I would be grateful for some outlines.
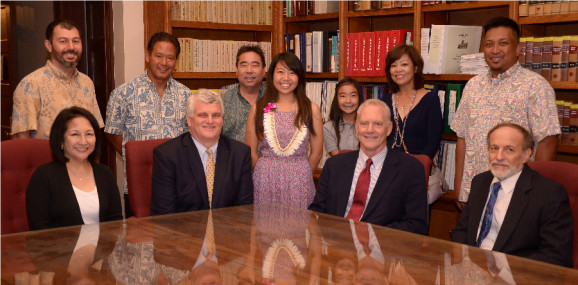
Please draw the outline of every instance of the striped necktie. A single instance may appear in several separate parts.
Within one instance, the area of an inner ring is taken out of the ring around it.
[[[499,189],[501,188],[500,182],[497,182],[492,185],[492,191],[484,213],[484,215],[481,227],[476,246],[480,247],[483,241],[489,233],[491,226],[493,218],[493,212]]]

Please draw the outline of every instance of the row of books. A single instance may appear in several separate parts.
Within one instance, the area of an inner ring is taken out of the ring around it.
[[[354,11],[372,10],[381,9],[386,9],[406,7],[413,7],[413,1],[409,0],[410,1],[377,1],[363,0],[353,2],[353,7]]]
[[[413,44],[413,32],[410,30],[392,30],[388,31],[367,32],[357,33],[350,33],[346,34],[345,43],[345,76],[365,76],[369,77],[386,76],[385,66],[387,53],[391,49],[401,43]]]
[[[313,32],[289,34],[285,34],[285,50],[294,53],[300,60],[307,72],[319,73],[324,72],[331,72],[335,73],[339,71],[339,35],[338,31],[313,31]]]
[[[431,27],[425,27],[421,28],[421,43],[420,50],[424,63],[424,74],[456,74],[460,73],[459,63],[462,55],[478,53],[480,45],[482,33],[482,27],[478,26],[444,25],[431,25]]]
[[[339,11],[339,1],[331,0],[309,0],[305,1],[285,0],[283,3],[283,13],[284,17],[301,16],[319,14],[333,13]]]
[[[441,113],[442,113],[444,124],[443,133],[450,134],[456,134],[450,127],[450,125],[455,115],[460,102],[465,84],[461,83],[450,83],[444,84],[438,83],[436,84],[425,84],[424,87],[426,89],[430,92],[438,95],[440,102]]]
[[[241,24],[268,25],[272,25],[272,1],[249,1],[234,0],[230,1],[171,1],[171,17],[173,21],[186,21],[205,22],[220,23]]]
[[[324,122],[329,120],[330,107],[335,95],[335,88],[338,82],[336,81],[325,80],[327,81],[313,82],[307,82],[306,87],[306,93],[308,97],[311,101],[319,106],[321,113],[322,118]]]
[[[438,167],[442,174],[450,189],[454,189],[455,165],[455,159],[456,141],[451,141],[441,140],[440,148],[433,160],[434,167]]]
[[[521,51],[518,58],[518,62],[523,66],[540,74],[548,81],[578,81],[577,73],[578,51],[578,35],[572,36],[546,37],[524,37],[520,39]]]
[[[578,105],[571,101],[557,100],[556,102],[558,114],[558,118],[560,122],[561,128],[561,139],[560,143],[566,145],[578,145]]]
[[[236,55],[239,48],[245,45],[259,45],[264,53],[267,64],[271,61],[271,42],[231,41],[225,41],[203,40],[191,38],[178,38],[181,48],[181,53],[174,71],[179,72],[236,72]]]
[[[519,16],[523,17],[528,16],[536,16],[556,14],[565,14],[578,12],[578,1],[564,0],[536,1],[524,0],[519,3]]]

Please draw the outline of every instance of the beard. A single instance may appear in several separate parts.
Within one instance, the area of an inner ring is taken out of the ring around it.
[[[73,68],[77,66],[81,55],[74,50],[67,50],[60,52],[60,53],[54,50],[53,50],[50,56],[64,66],[69,68]],[[73,61],[68,61],[63,57],[67,54],[72,54],[76,55],[76,59]]]
[[[497,160],[493,160],[490,164],[490,170],[494,177],[498,178],[498,180],[502,181],[512,176],[522,170],[523,164],[518,167],[513,167],[510,163],[506,162],[502,162]],[[494,164],[501,164],[502,167],[506,165],[508,166],[508,168],[504,170],[499,170],[495,168]]]

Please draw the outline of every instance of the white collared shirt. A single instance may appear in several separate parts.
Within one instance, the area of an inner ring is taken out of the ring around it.
[[[198,141],[191,135],[191,137],[197,149],[203,165],[203,169],[206,175],[206,168],[208,157],[208,153],[205,151],[210,148],[213,154],[213,159],[216,166],[217,155],[218,141],[212,146],[208,148],[207,148],[202,144]]]
[[[195,269],[207,261],[206,255],[207,256],[209,252],[209,249],[207,245],[207,241],[206,237],[205,237],[202,248],[200,252],[196,262],[192,269]],[[208,259],[218,264],[218,261],[216,251],[216,246],[213,246],[212,254],[212,258]]]
[[[371,225],[369,224],[364,225],[368,227],[369,237],[368,245],[370,253],[369,256],[381,264],[385,264],[385,259],[376,236]],[[350,224],[350,228],[351,230],[354,243],[357,253],[358,260],[364,259],[367,255],[364,250],[363,246],[360,242],[355,228],[355,224],[353,220],[349,220]]]
[[[481,244],[479,248],[490,250],[492,250],[498,234],[501,228],[512,197],[515,186],[521,174],[521,171],[500,182],[495,176],[490,186],[490,190],[484,207],[484,213],[491,194],[491,188],[494,183],[499,182],[501,183],[501,187],[498,193],[494,206],[492,223],[488,234]],[[484,214],[483,212],[480,220],[476,237],[479,235]]]
[[[387,154],[387,146],[381,152],[371,157],[372,161],[372,165],[370,167],[370,175],[371,175],[369,188],[367,198],[365,203],[366,207],[370,200],[373,190],[381,172],[385,158]],[[366,166],[366,162],[369,157],[360,149],[352,182],[350,190],[350,193],[344,217],[347,217],[353,203],[353,200],[357,183],[360,174]],[[364,210],[361,217],[363,217],[365,210]]]

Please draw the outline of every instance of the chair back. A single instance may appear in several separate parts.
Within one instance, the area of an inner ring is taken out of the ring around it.
[[[426,155],[420,154],[409,154],[419,160],[423,165],[424,166],[425,174],[425,179],[426,186],[428,186],[430,173],[432,164],[432,161],[430,157]]]
[[[578,182],[578,165],[572,163],[556,161],[529,161],[527,163],[529,167],[542,175],[559,183],[565,188],[568,194],[571,209],[573,217],[573,254],[574,268],[578,270]]]
[[[1,233],[4,234],[21,232],[29,230],[29,226],[26,211],[26,192],[30,178],[38,166],[51,162],[52,160],[51,152],[48,140],[34,139],[19,139],[1,141]]]
[[[168,141],[170,139],[157,139],[155,140],[133,141],[129,141],[125,144],[126,166],[126,175],[130,208],[135,217],[145,217],[150,216],[151,184],[152,178],[153,150],[154,148],[164,142]]]

